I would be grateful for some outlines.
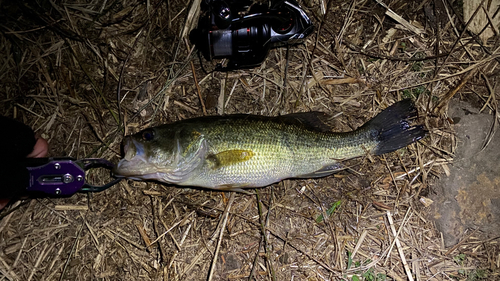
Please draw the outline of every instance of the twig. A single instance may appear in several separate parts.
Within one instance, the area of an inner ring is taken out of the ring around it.
[[[281,237],[279,234],[275,233],[272,229],[268,228],[269,233],[296,251],[305,256],[316,263],[324,268],[336,276],[340,278],[340,274],[341,270],[334,268],[332,268],[325,263],[315,258],[306,252],[302,250],[293,244],[285,238]],[[184,271],[180,276],[184,275],[185,273],[193,267],[195,262],[203,255],[207,248],[204,248],[192,261],[192,262]],[[235,213],[231,213],[231,215],[238,217],[242,219],[256,227],[260,227],[260,225],[252,220],[242,215]],[[193,207],[199,207],[199,205],[184,201],[176,201]],[[223,212],[222,210],[206,206],[205,207],[216,211]],[[213,239],[208,242],[211,243]]]
[[[180,38],[186,38],[188,34],[193,26],[197,21],[197,17],[200,12],[201,0],[195,0],[191,3],[185,22],[183,26],[184,26],[180,35]]]
[[[202,106],[203,114],[206,115],[207,115],[207,113],[205,105],[203,99],[201,95],[201,90],[197,80],[196,74],[193,61],[191,61],[190,64],[191,64],[191,68],[193,75],[193,76],[197,91],[201,106]]]
[[[76,249],[80,236],[85,224],[85,218],[81,218],[83,219],[79,229],[77,232],[77,234],[74,242],[70,252],[67,258],[60,276],[59,281],[62,281],[64,278],[66,270],[70,262],[72,256]]]
[[[11,209],[0,216],[0,233],[3,233],[3,229],[7,226],[10,220],[14,213],[13,212],[19,208],[21,206],[26,204],[28,202],[24,202],[22,205],[20,201],[16,201],[12,206]]]
[[[182,237],[180,242],[179,243],[179,248],[182,247],[185,240],[192,226],[192,222],[191,224],[189,224]],[[178,254],[180,250],[181,249],[177,250],[176,250],[172,256],[169,264],[168,267],[171,267],[175,259],[175,258]]]
[[[398,203],[401,193],[400,195],[401,191],[398,187],[398,185],[396,181],[393,173],[391,169],[390,168],[385,155],[382,155],[387,168],[388,169],[391,176],[391,178],[396,188],[397,192],[398,192],[397,197],[395,201],[395,205],[394,207],[395,209],[398,205]]]
[[[463,74],[471,71],[483,64],[484,64],[499,57],[498,55],[493,55],[481,61],[480,61],[473,65],[468,67],[467,68],[463,70],[446,76],[441,78],[438,78],[423,82],[404,87],[403,87],[396,89],[389,90],[389,92],[395,92],[410,88],[416,88],[416,87],[439,81],[448,79],[453,77],[462,75]]]
[[[18,103],[15,104],[15,105],[21,108],[34,115],[42,119],[45,119],[45,117],[38,114],[29,109],[22,105]]]
[[[0,255],[0,264],[4,265],[2,266],[4,267],[0,267],[0,274],[1,272],[3,276],[9,280],[20,280],[19,278],[12,269],[2,257]]]
[[[143,29],[141,29],[137,35],[131,48],[130,48],[126,58],[124,62],[123,63],[120,73],[118,81],[117,90],[117,97],[118,119],[118,131],[123,130],[121,131],[125,132],[124,128],[126,124],[124,124],[124,121],[121,112],[121,92],[123,80],[124,72],[127,65],[139,39]]]
[[[442,114],[444,111],[445,106],[446,106],[451,99],[468,81],[477,73],[478,69],[473,69],[464,77],[456,87],[452,89],[441,98],[439,102],[434,109],[434,113],[438,114]]]
[[[493,107],[494,118],[493,122],[483,143],[482,147],[480,151],[482,151],[486,148],[493,138],[498,127],[498,120],[500,117],[500,115],[498,111],[498,105],[495,96],[496,95],[495,90],[491,85],[489,81],[486,76],[482,74],[483,79],[484,79],[490,95],[484,106],[481,110],[483,110],[488,104],[490,102],[492,109]]]
[[[151,245],[151,242],[146,232],[142,226],[141,224],[137,223],[135,224],[139,232],[139,233],[143,240],[147,248],[148,247]]]
[[[459,42],[460,42],[462,37],[467,30],[467,28],[472,21],[475,16],[478,12],[479,10],[479,6],[465,25],[464,29],[460,35],[459,35],[454,43],[450,49],[448,56],[446,56],[442,63],[439,67],[435,72],[433,79],[435,79],[445,65],[448,59],[453,52],[454,52],[455,48]],[[485,1],[486,0],[482,0],[482,1],[480,5],[481,7]]]
[[[414,280],[410,269],[407,262],[400,242],[398,238],[398,234],[396,231],[392,217],[390,211],[387,211],[387,216],[390,226],[392,232],[394,236],[395,242],[402,262],[409,281],[413,281]],[[403,227],[403,223],[400,227],[400,231]],[[389,255],[390,251],[389,253],[388,251],[388,257]],[[408,209],[409,213],[410,209]]]
[[[286,50],[285,61],[286,59],[285,66],[284,74],[283,85],[283,89],[287,90],[289,88],[285,87],[287,86],[288,73],[289,63],[289,53],[290,45],[288,45],[286,46]]]
[[[336,37],[336,47],[340,46],[343,39],[344,32],[345,32],[347,28],[352,22],[353,15],[355,10],[355,7],[357,3],[357,1],[352,0],[349,5],[348,11],[346,17],[345,15],[344,20],[341,28]],[[326,20],[326,15],[325,18]]]
[[[479,11],[479,7],[483,7],[484,1],[481,2],[481,3],[476,10],[467,23],[464,22],[462,16],[459,16],[460,13],[456,12],[455,5],[452,4],[450,0],[442,0],[443,2],[443,6],[445,1],[451,9],[452,9],[456,16],[456,18],[464,27],[464,31],[462,32],[466,32],[468,26],[474,17],[477,12]],[[477,34],[473,33],[474,32],[469,32],[472,36],[474,40],[482,49],[485,52],[489,55],[493,55],[492,51],[487,48],[484,45],[482,41]],[[500,63],[497,56],[496,60]],[[485,25],[485,28],[489,26]]]
[[[437,54],[437,55],[421,57],[401,58],[382,54],[378,54],[372,53],[366,51],[362,48],[349,41],[344,39],[343,42],[353,51],[358,52],[363,55],[373,58],[378,59],[383,59],[393,61],[412,62],[416,62],[430,60],[438,59],[439,58],[448,56],[450,53]]]
[[[386,13],[384,13],[402,25],[407,29],[412,32],[418,35],[424,32],[423,30],[419,29],[412,25],[406,20],[390,9],[386,4],[379,0],[376,0],[376,2],[386,9]]]
[[[275,272],[269,255],[269,243],[266,231],[267,228],[269,223],[269,218],[272,207],[271,207],[273,195],[274,195],[273,191],[274,189],[275,188],[271,187],[270,203],[268,205],[268,210],[266,216],[265,221],[263,221],[262,204],[259,194],[258,189],[254,190],[256,191],[256,193],[258,204],[258,208],[260,220],[260,226],[261,234],[263,238],[264,245],[264,249],[266,256],[266,260],[269,267],[269,272],[267,273],[271,274],[272,281],[276,280]],[[257,260],[258,254],[259,249],[260,251],[260,246],[257,252],[256,260]],[[254,268],[252,269],[252,273],[253,272],[255,268],[255,264],[254,263]]]
[[[176,223],[170,228],[162,234],[156,238],[153,242],[151,242],[150,246],[154,244],[158,241],[165,235],[167,234],[178,225],[182,222],[182,220]],[[196,211],[194,211],[188,215],[188,216],[194,213]]]
[[[30,281],[33,277],[37,269],[41,262],[45,257],[48,251],[46,252],[48,245],[46,244],[43,249],[39,254],[38,259],[37,259],[27,280]],[[53,244],[51,248],[55,245]],[[49,251],[51,250],[50,248]]]
[[[491,18],[490,14],[483,5],[481,7],[484,13],[485,14],[490,26],[493,31],[495,36],[498,36],[499,32],[499,30],[495,23],[494,23],[492,18]]]
[[[207,280],[210,281],[212,280],[213,273],[215,269],[218,255],[219,253],[220,247],[222,240],[224,232],[224,230],[226,227],[227,221],[231,207],[234,201],[236,192],[232,192],[229,199],[228,203],[224,211],[223,217],[223,221],[220,227],[219,234],[219,238],[217,243],[216,248]]]
[[[322,28],[324,22],[326,21],[328,13],[334,1],[333,0],[329,0],[328,2],[326,11],[322,18],[321,22],[320,22],[316,33],[316,37],[314,46],[312,51],[311,52],[310,58],[308,62],[306,70],[305,70],[303,78],[300,84],[300,87],[297,94],[301,95],[303,88],[304,88],[307,70],[311,69],[311,73],[314,77],[314,72],[312,69],[312,65],[314,54],[318,44],[320,36],[320,32]]]
[[[351,258],[353,261],[355,256],[362,244],[365,238],[368,233],[369,232],[365,229],[360,236],[356,245],[353,251],[352,250]]]
[[[459,242],[454,246],[447,251],[444,255],[445,256],[447,256],[454,251],[464,243],[473,235],[476,233],[479,228],[476,228],[476,229],[466,237]]]
[[[201,95],[201,90],[197,79],[196,72],[195,70],[193,61],[191,59],[190,63],[193,76],[195,84],[200,102],[203,111],[203,115],[207,115],[206,109],[205,106],[203,99]],[[188,46],[187,38],[185,42],[187,48],[189,49],[189,44]],[[190,52],[192,52],[194,48],[192,48],[191,50],[190,48]]]
[[[166,82],[160,91],[147,103],[140,108],[138,110],[133,116],[129,118],[129,122],[130,121],[134,119],[141,114],[139,113],[151,104],[151,103],[163,95],[165,92],[172,84],[175,79],[180,76],[180,75],[184,70],[188,64],[191,60],[193,53],[193,48],[185,60],[181,65],[177,72],[176,71],[170,79]]]
[[[159,215],[157,209],[157,208],[161,208],[156,197],[150,196],[151,202],[151,206],[153,218],[153,228],[156,236],[157,235],[159,234],[159,225],[158,227],[159,221]],[[167,255],[166,251],[164,247],[164,243],[158,243],[157,247],[159,249],[162,261],[165,264],[167,261]],[[149,243],[147,242],[149,241],[145,240],[146,244]],[[145,237],[147,238],[147,234]]]

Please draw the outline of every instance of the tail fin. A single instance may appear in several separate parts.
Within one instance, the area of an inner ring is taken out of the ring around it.
[[[373,149],[372,154],[379,155],[391,152],[406,146],[421,139],[425,136],[426,131],[422,125],[410,125],[411,119],[416,118],[418,113],[413,103],[410,99],[406,99],[392,105],[380,113],[374,118],[362,126],[362,128],[369,130],[372,138],[378,142],[378,145]]]

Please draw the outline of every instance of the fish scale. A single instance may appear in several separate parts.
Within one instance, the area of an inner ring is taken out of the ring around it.
[[[154,180],[178,185],[202,187],[221,190],[239,190],[246,188],[266,186],[287,178],[310,178],[326,176],[339,169],[341,161],[371,153],[377,155],[393,151],[421,139],[425,134],[424,127],[409,124],[418,114],[411,100],[403,100],[388,108],[356,130],[338,133],[326,130],[319,120],[317,112],[294,114],[276,117],[268,117],[252,115],[236,115],[201,117],[184,120],[147,129],[125,138],[125,157],[117,164],[115,175],[140,180]]]
[[[222,186],[230,182],[232,186],[247,187],[264,186],[285,178],[298,177],[317,171],[327,165],[337,163],[331,159],[350,158],[352,154],[360,155],[348,142],[339,140],[345,139],[334,133],[322,133],[307,130],[300,126],[277,123],[273,120],[255,121],[250,118],[239,120],[234,120],[231,126],[227,126],[225,122],[205,124],[201,127],[205,134],[212,154],[238,149],[244,149],[254,152],[255,156],[247,161],[225,166],[219,169],[213,169],[209,166],[204,166],[202,171],[198,176],[191,179],[185,184],[196,186]],[[211,134],[218,136],[215,141],[211,141]]]

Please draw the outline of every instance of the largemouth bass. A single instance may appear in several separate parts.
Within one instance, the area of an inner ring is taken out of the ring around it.
[[[411,100],[403,100],[389,107],[355,131],[338,133],[332,132],[321,123],[318,117],[319,112],[299,113],[275,117],[268,117],[252,115],[236,115],[201,117],[184,120],[147,129],[124,139],[124,158],[120,160],[115,170],[115,175],[138,180],[152,180],[184,186],[194,186],[220,190],[241,190],[245,188],[263,187],[287,178],[310,178],[323,177],[333,173],[341,167],[340,161],[369,154],[378,155],[394,151],[410,144],[424,137],[425,133],[423,126],[411,125],[411,121],[417,116],[417,112]]]

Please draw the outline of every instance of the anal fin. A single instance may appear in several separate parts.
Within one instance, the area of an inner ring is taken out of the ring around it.
[[[250,192],[243,189],[243,188],[248,187],[251,185],[247,183],[241,183],[239,184],[227,184],[218,186],[214,188],[215,190],[222,191],[232,191],[242,193],[249,195],[253,195],[254,194]]]
[[[327,176],[344,169],[346,168],[340,163],[336,163],[334,164],[325,166],[318,170],[311,173],[295,176],[295,178],[319,178]]]

